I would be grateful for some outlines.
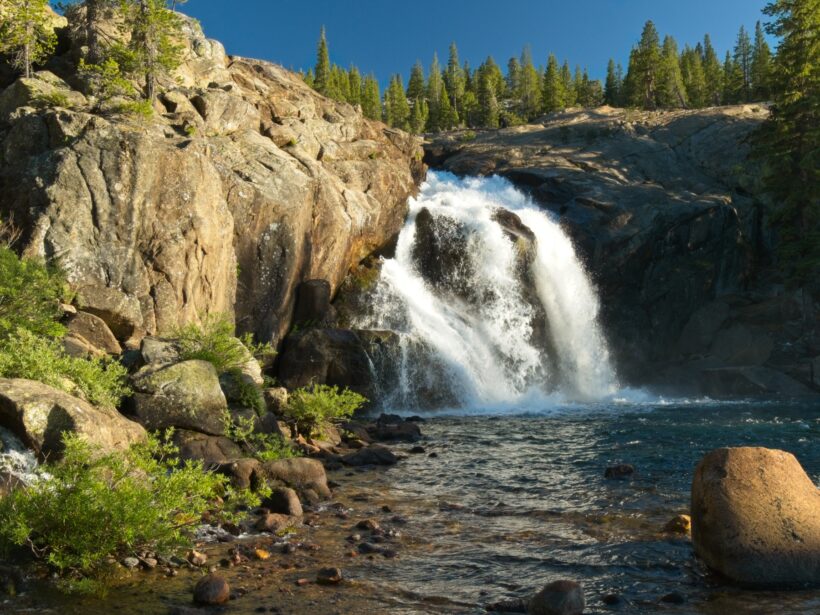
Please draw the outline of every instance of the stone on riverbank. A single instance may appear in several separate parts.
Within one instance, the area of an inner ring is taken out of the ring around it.
[[[820,585],[820,492],[792,454],[783,451],[760,448],[720,448],[707,454],[696,469],[692,486],[692,535],[695,551],[710,568],[743,585],[761,587],[790,587],[806,585]]]

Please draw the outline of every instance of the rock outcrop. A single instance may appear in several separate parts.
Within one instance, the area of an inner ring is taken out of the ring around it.
[[[792,454],[782,451],[759,448],[722,448],[707,454],[697,467],[692,484],[692,538],[696,553],[710,567],[727,577],[744,585],[766,587],[820,586],[820,492]]]
[[[85,96],[68,85],[78,83],[73,67],[80,41],[80,29],[67,28],[59,56],[32,79],[20,79],[0,92],[0,216],[13,219],[23,230],[24,252],[57,260],[78,293],[77,304],[83,311],[102,318],[120,341],[135,345],[144,335],[162,332],[207,313],[224,312],[235,316],[239,329],[276,342],[289,329],[297,285],[304,280],[323,279],[335,291],[352,265],[389,242],[400,231],[409,198],[423,175],[422,151],[416,138],[364,118],[359,109],[321,97],[292,72],[266,62],[227,56],[220,43],[206,39],[192,20],[186,25],[185,60],[173,80],[166,80],[152,120],[141,120],[109,112],[100,114]]]
[[[80,399],[42,383],[23,379],[0,379],[0,425],[13,433],[40,457],[59,456],[62,450],[62,435],[67,432],[78,434],[100,451],[105,453],[123,450],[145,438],[146,432],[140,425],[127,419],[112,408],[95,407]]]
[[[763,367],[779,374],[778,378],[745,373],[742,378],[754,382],[744,388],[762,394],[820,391],[811,360],[820,355],[819,300],[808,290],[787,291],[772,267],[774,234],[767,225],[767,214],[754,161],[748,160],[750,136],[768,116],[766,107],[749,105],[688,111],[646,112],[608,108],[554,114],[533,125],[480,133],[473,139],[458,133],[441,136],[426,145],[426,161],[433,167],[464,175],[502,175],[531,194],[535,201],[556,214],[572,237],[600,291],[603,318],[623,381],[638,384],[680,383],[695,393],[706,380],[709,395],[734,395],[738,378],[726,388],[720,373],[703,378],[704,369]]]

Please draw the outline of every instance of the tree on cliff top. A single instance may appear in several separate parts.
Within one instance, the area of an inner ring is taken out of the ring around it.
[[[770,118],[758,138],[758,149],[767,162],[766,187],[776,202],[773,220],[780,230],[781,257],[791,281],[798,284],[816,280],[820,267],[820,138],[820,0],[776,0],[769,3],[763,11],[774,20],[766,26],[769,33],[780,38],[772,74],[774,104]]]
[[[331,72],[331,65],[325,27],[322,28],[317,50],[317,59],[314,71],[314,88],[320,93],[327,96],[329,92]]]
[[[49,24],[52,15],[48,0],[0,0],[0,15],[3,19],[0,25],[0,53],[11,55],[12,65],[19,70],[28,78],[32,76],[32,66],[46,59],[53,51],[56,45],[56,35],[53,28]]]

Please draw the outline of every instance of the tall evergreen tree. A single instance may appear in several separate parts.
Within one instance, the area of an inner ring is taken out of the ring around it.
[[[481,71],[478,76],[479,85],[478,86],[479,91],[478,102],[479,112],[478,123],[481,127],[488,128],[498,128],[499,124],[499,106],[495,90],[496,86],[494,82],[493,76],[490,71]]]
[[[775,203],[774,221],[779,228],[782,262],[792,283],[817,282],[820,271],[820,139],[820,3],[816,0],[772,0],[763,11],[774,20],[767,25],[768,32],[780,39],[772,75],[774,100],[771,114],[757,143],[757,149],[767,160],[766,186]]]
[[[384,115],[385,121],[389,126],[408,131],[410,130],[410,121],[411,111],[407,99],[401,76],[394,75],[385,94],[384,107]]]
[[[702,60],[702,54],[696,49],[692,49],[687,45],[684,49],[681,59],[681,70],[687,98],[690,106],[696,108],[706,106],[708,102],[707,88],[705,75]]]
[[[511,99],[516,99],[518,96],[520,91],[521,71],[521,66],[519,60],[514,57],[508,61],[507,72],[507,88]]]
[[[541,112],[541,88],[540,77],[537,70],[534,65],[531,52],[529,47],[525,47],[521,59],[521,67],[519,89],[518,97],[520,102],[520,112],[521,116],[527,119],[532,119],[538,116]]]
[[[446,85],[442,83],[438,107],[439,118],[438,116],[439,128],[441,130],[449,130],[454,128],[458,125],[459,119],[454,108],[452,107]]]
[[[421,97],[414,100],[411,108],[410,125],[410,130],[415,134],[420,134],[424,132],[427,122],[429,111],[429,107],[425,98]]]
[[[429,108],[427,127],[427,132],[437,132],[442,129],[441,118],[441,93],[444,86],[441,70],[437,54],[434,53],[433,59],[428,77],[427,90],[427,97]]]
[[[425,97],[425,82],[424,69],[421,62],[417,61],[411,71],[407,89],[407,98],[412,101],[418,100]]]
[[[657,107],[657,98],[659,83],[659,73],[661,69],[661,51],[659,35],[652,21],[647,21],[644,27],[640,41],[630,59],[627,78],[630,82],[630,104],[639,107],[651,109]]]
[[[361,98],[363,114],[368,118],[374,120],[378,120],[382,119],[382,110],[379,83],[373,75],[368,75],[363,81]]]
[[[314,88],[320,93],[324,95],[328,95],[330,85],[331,73],[331,67],[328,44],[326,34],[326,29],[322,27],[319,41],[317,49],[317,58],[314,70]]]
[[[500,68],[491,56],[488,57],[479,69],[479,75],[475,78],[480,80],[482,74],[486,75],[490,81],[497,98],[500,100],[504,97],[507,87],[506,80]]]
[[[752,72],[753,52],[751,40],[744,26],[741,26],[738,35],[737,42],[734,49],[733,62],[735,66],[735,73],[739,78],[739,82],[736,82],[735,87],[740,89],[736,93],[739,102],[748,102],[751,100],[752,86]]]
[[[13,67],[22,71],[26,78],[32,77],[32,65],[42,62],[55,50],[57,39],[54,28],[49,26],[49,0],[6,0],[0,4],[0,14],[3,18],[0,28],[0,53],[7,54],[11,57]]]
[[[362,105],[362,86],[363,84],[360,72],[356,66],[351,66],[348,72],[348,93],[347,102],[353,105]]]
[[[561,73],[562,89],[563,95],[562,108],[566,108],[574,106],[577,102],[575,94],[575,90],[573,80],[568,61],[565,60],[562,66]]]
[[[550,113],[555,112],[564,108],[565,100],[565,89],[557,59],[554,54],[550,54],[548,58],[547,66],[544,77],[543,97],[544,113]]]
[[[622,78],[619,74],[614,59],[610,59],[607,68],[607,73],[604,91],[604,98],[605,104],[615,107],[620,104],[622,87],[623,87]]]
[[[667,35],[664,39],[660,68],[658,72],[658,79],[657,102],[659,106],[667,108],[685,107],[687,103],[685,86],[682,74],[677,44],[673,37]]]
[[[723,99],[724,81],[723,69],[713,46],[712,46],[710,37],[707,33],[704,38],[702,62],[705,81],[705,104],[710,105],[719,105]]]
[[[460,64],[456,42],[450,44],[448,63],[444,77],[444,81],[451,100],[451,105],[458,116],[462,110],[463,104],[463,98],[465,91],[465,79],[463,70]]]
[[[758,20],[755,30],[755,37],[753,46],[751,71],[752,91],[752,98],[755,100],[767,100],[770,94],[770,87],[772,60],[772,56],[770,48],[765,38],[761,23]]]
[[[723,104],[735,104],[743,101],[743,75],[742,70],[734,60],[731,53],[727,51],[723,66],[723,83],[724,87],[723,91],[722,100]]]

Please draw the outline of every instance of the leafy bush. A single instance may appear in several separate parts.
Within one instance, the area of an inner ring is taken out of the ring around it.
[[[25,329],[20,328],[0,343],[0,377],[13,378],[22,378],[39,381],[74,395],[79,395],[94,405],[116,407],[123,396],[129,395],[130,391],[126,384],[127,370],[118,362],[105,358],[86,359],[71,357],[65,354],[62,344],[56,339],[39,336]]]
[[[154,111],[151,101],[145,100],[140,101],[129,101],[120,103],[115,107],[114,111],[120,114],[129,116],[144,120],[152,119]]]
[[[258,497],[245,492],[231,492],[227,477],[203,471],[201,462],[178,463],[177,449],[165,441],[152,438],[124,452],[101,456],[78,436],[65,434],[65,454],[57,464],[40,468],[38,480],[26,488],[16,490],[0,501],[0,544],[8,550],[15,546],[29,546],[36,557],[44,560],[62,574],[69,572],[92,577],[103,574],[107,556],[122,557],[143,550],[166,552],[189,543],[192,530],[201,520],[203,513],[213,511],[213,518],[236,521],[236,508],[258,504]],[[231,502],[227,508],[223,501]]]
[[[71,107],[69,99],[65,93],[57,91],[46,93],[42,93],[36,96],[33,101],[35,105],[44,108],[69,108]]]
[[[226,436],[230,439],[244,447],[253,457],[263,462],[296,457],[300,456],[298,451],[288,441],[276,434],[264,434],[255,432],[255,420],[239,417],[234,419],[227,411],[224,418]]]
[[[318,385],[296,390],[290,397],[288,403],[284,410],[285,416],[293,425],[297,433],[307,437],[320,436],[332,424],[352,416],[354,412],[367,402],[366,398],[348,389],[341,390],[336,386]]]
[[[56,321],[61,315],[59,304],[67,293],[66,282],[60,273],[38,261],[30,259],[21,259],[8,247],[0,246],[0,338],[5,338],[22,328],[35,334],[50,337],[58,337],[64,334],[65,328]]]

